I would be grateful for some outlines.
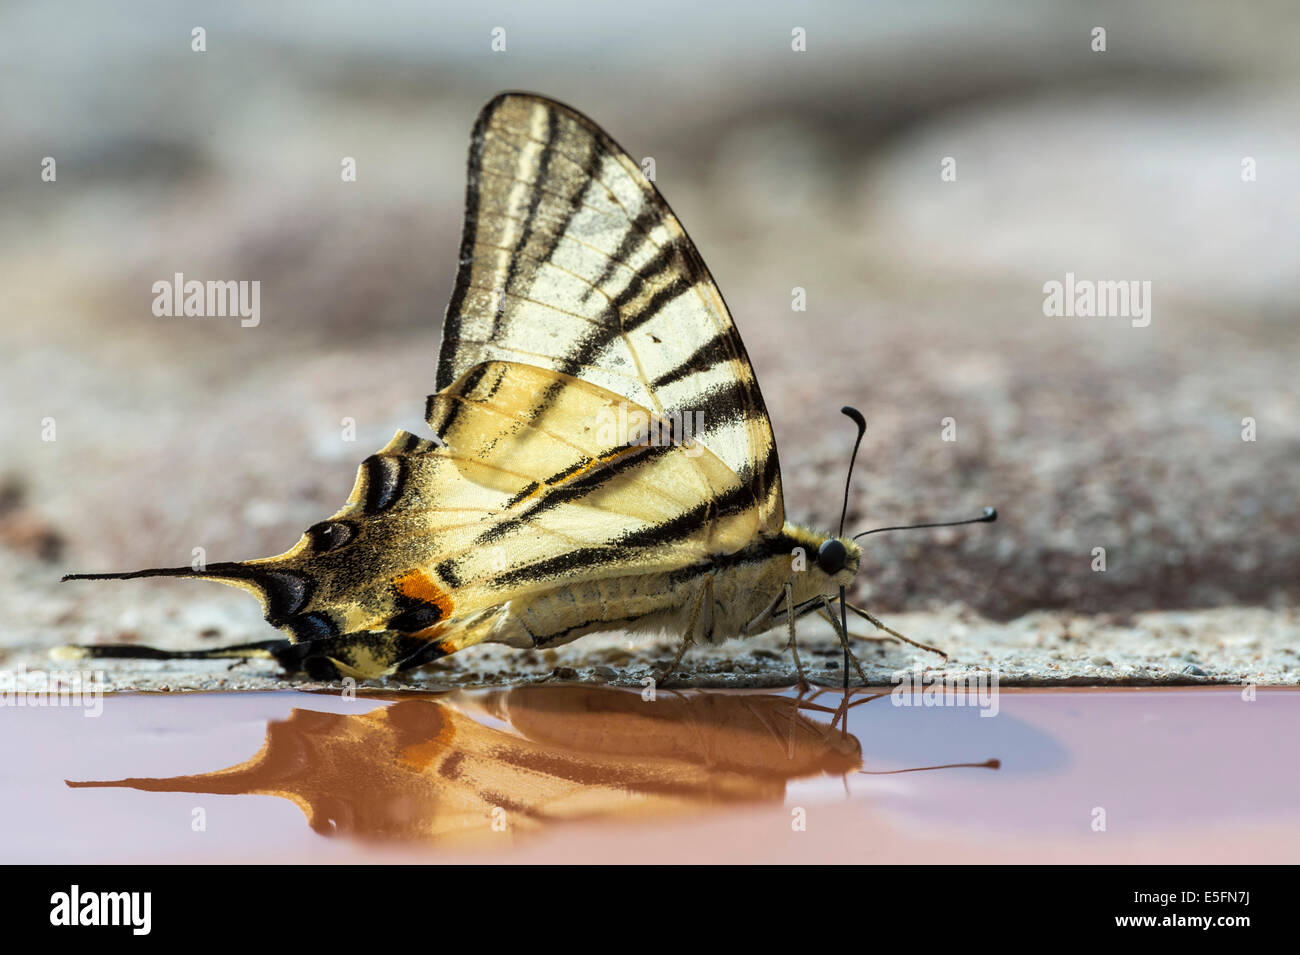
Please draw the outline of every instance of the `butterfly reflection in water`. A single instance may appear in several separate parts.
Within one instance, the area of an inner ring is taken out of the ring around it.
[[[858,739],[805,715],[821,707],[788,697],[760,694],[660,694],[648,704],[638,692],[591,686],[525,686],[508,689],[453,693],[434,698],[404,699],[357,716],[295,709],[288,719],[269,723],[264,747],[246,763],[212,773],[172,778],[68,783],[75,787],[119,786],[150,791],[279,795],[302,807],[313,830],[372,837],[435,841],[452,834],[488,831],[503,811],[513,831],[528,830],[571,818],[665,813],[715,804],[781,800],[789,779],[852,772],[862,765]],[[505,721],[513,732],[490,724]]]
[[[833,536],[786,521],[780,466],[769,417],[744,345],[710,272],[674,213],[626,152],[592,120],[558,102],[530,93],[505,93],[484,106],[471,136],[463,234],[455,286],[445,315],[434,393],[424,408],[433,439],[402,431],[362,463],[347,505],[275,558],[72,578],[200,577],[242,587],[259,597],[267,620],[286,636],[235,647],[177,653],[136,646],[61,648],[64,656],[273,658],[287,670],[322,679],[379,677],[418,666],[486,641],[529,649],[555,647],[596,631],[670,633],[681,641],[667,677],[693,642],[716,643],[785,626],[797,666],[794,619],[817,612],[831,621],[843,642],[848,681],[848,611],[905,640],[845,597],[859,567],[861,548],[841,527]],[[866,422],[853,410],[860,442]]]
[[[721,805],[780,803],[791,780],[852,774],[863,766],[859,740],[816,715],[844,711],[790,696],[740,693],[662,693],[650,704],[636,691],[576,684],[458,692],[430,698],[405,698],[357,716],[295,708],[287,720],[270,722],[262,749],[243,764],[213,772],[179,777],[68,782],[74,788],[122,787],[154,792],[276,795],[302,807],[310,826],[319,833],[429,843],[508,830],[519,835],[562,821],[607,817],[630,818],[700,811]]]

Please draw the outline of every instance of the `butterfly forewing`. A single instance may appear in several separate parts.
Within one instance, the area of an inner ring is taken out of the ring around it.
[[[555,102],[529,94],[504,94],[485,107],[474,130],[470,155],[465,222],[456,287],[447,310],[437,380],[440,390],[482,361],[499,359],[547,368],[594,383],[667,419],[691,415],[701,441],[748,487],[764,531],[779,531],[784,519],[776,452],[765,408],[746,353],[718,290],[690,240],[669,208],[626,153],[590,120]],[[540,410],[546,414],[554,389],[537,396]]]

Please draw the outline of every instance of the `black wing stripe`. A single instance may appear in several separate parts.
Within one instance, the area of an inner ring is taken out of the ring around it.
[[[441,391],[453,382],[455,352],[460,333],[464,301],[469,292],[473,270],[472,255],[478,225],[480,178],[486,133],[497,111],[506,100],[498,96],[482,110],[477,119],[471,135],[467,176],[465,210],[455,286],[445,313],[438,368],[435,380],[435,390]]]
[[[427,422],[433,430],[447,440],[463,408],[461,402],[450,402],[446,416],[439,422],[433,421],[434,405],[438,395],[427,396],[425,415]],[[470,394],[486,374],[489,365],[484,364],[476,367],[467,375],[461,394]],[[447,386],[439,385],[439,391]]]
[[[706,520],[744,511],[754,503],[749,487],[736,487],[715,498],[702,502],[666,521],[624,534],[603,545],[579,548],[499,574],[490,581],[493,587],[507,587],[550,577],[598,564],[613,564],[623,550],[664,546],[687,539],[698,531]]]
[[[613,277],[619,266],[626,265],[629,257],[643,242],[649,242],[649,231],[661,217],[660,211],[651,203],[647,203],[646,207],[635,217],[612,256],[610,256],[603,270],[593,283],[593,288],[584,294],[583,302],[587,301],[593,293]]]
[[[694,352],[675,367],[657,377],[651,383],[652,389],[659,389],[675,383],[694,374],[705,372],[719,363],[736,358],[736,337],[734,329],[727,329],[717,334],[699,347]]]
[[[543,190],[533,189],[525,219],[513,252],[510,258],[502,290],[508,292],[512,291],[516,280],[520,258],[518,254],[520,250],[526,247],[533,231],[535,219],[543,197]],[[557,121],[554,109],[547,107],[545,111],[547,119],[547,127],[546,138],[539,162],[538,181],[547,179],[552,154],[550,148],[557,133]],[[495,338],[497,334],[506,309],[506,299],[501,295],[493,319],[491,337]]]
[[[540,516],[562,505],[575,502],[601,488],[614,476],[675,449],[671,444],[632,447],[611,461],[573,479],[561,483],[545,493],[518,515],[499,522],[480,535],[475,541],[476,546],[490,543],[526,526]]]

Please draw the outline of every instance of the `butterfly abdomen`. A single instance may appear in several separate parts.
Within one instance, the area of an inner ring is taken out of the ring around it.
[[[801,567],[793,548],[808,545],[815,535],[805,531],[795,538],[785,534],[759,541],[740,552],[667,573],[615,576],[574,584],[510,602],[507,613],[495,621],[492,635],[481,638],[518,647],[541,648],[557,646],[594,632],[621,630],[637,633],[664,632],[683,634],[695,616],[692,639],[709,644],[747,635],[746,626],[784,592],[787,582],[794,584],[796,601],[803,601],[830,590],[827,576],[815,568]]]
[[[511,600],[506,614],[497,620],[489,640],[523,648],[545,648],[563,645],[589,633],[619,630],[651,632],[672,628],[681,616],[691,592],[670,574],[651,574],[608,578],[578,583]]]

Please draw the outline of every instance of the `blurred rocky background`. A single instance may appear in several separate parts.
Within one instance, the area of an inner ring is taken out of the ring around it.
[[[1300,405],[1297,400],[1300,197],[1300,9],[1285,2],[805,4],[418,3],[84,3],[0,6],[0,642],[12,664],[59,642],[137,640],[175,647],[271,637],[248,595],[192,581],[57,584],[61,573],[187,564],[196,546],[212,561],[278,554],[345,500],[359,461],[401,428],[420,432],[460,235],[467,136],[479,107],[502,88],[541,91],[589,113],[638,157],[654,157],[658,183],[716,275],[750,351],[776,427],[790,518],[834,529],[853,432],[838,407],[856,404],[870,421],[849,510],[851,530],[1001,509],[997,525],[869,538],[857,597],[879,613],[917,615],[926,638],[963,642],[949,622],[974,621],[993,647],[1004,633],[1071,666],[1120,657],[1208,673],[1236,647],[1227,677],[1300,682],[1295,636],[1300,626]],[[174,275],[261,281],[261,320],[155,317],[152,284]],[[1044,316],[1044,286],[1066,278],[1152,282],[1151,319]],[[1101,656],[1080,635],[1100,626],[1114,637]],[[356,159],[356,182],[341,181],[342,158]],[[806,311],[792,311],[793,288],[806,290]],[[56,181],[42,180],[44,158],[56,160]],[[203,27],[206,52],[192,50],[194,27]]]

